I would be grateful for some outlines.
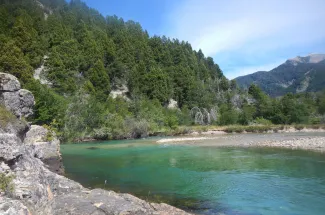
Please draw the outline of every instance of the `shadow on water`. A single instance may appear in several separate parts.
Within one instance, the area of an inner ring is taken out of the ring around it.
[[[89,147],[85,149],[92,150],[96,150],[100,148],[98,147]]]

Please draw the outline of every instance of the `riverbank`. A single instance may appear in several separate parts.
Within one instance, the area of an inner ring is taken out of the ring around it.
[[[284,133],[262,134],[247,134],[221,135],[199,136],[172,138],[165,138],[157,141],[158,144],[169,144],[187,145],[204,146],[227,147],[268,147],[281,148],[298,149],[315,151],[325,153],[325,132],[319,132],[317,133],[310,132],[306,132],[294,133]]]
[[[173,130],[160,130],[162,131],[148,133],[148,135],[137,138],[125,138],[103,139],[97,139],[90,137],[79,138],[75,140],[63,143],[63,144],[92,142],[101,141],[122,140],[139,139],[149,137],[163,137],[167,136],[169,137],[188,136],[213,135],[235,134],[250,133],[281,133],[314,132],[325,132],[325,125],[319,124],[317,125],[253,125],[249,126],[241,125],[219,126],[213,126],[209,125],[205,126],[180,126]]]
[[[187,134],[194,135],[199,135],[197,134],[207,135],[211,134],[213,135],[218,134],[241,133],[282,133],[305,132],[325,132],[325,125],[317,124],[319,125],[304,125],[300,124],[302,125],[248,125],[250,126],[242,125],[219,126],[199,126],[191,127],[192,131]]]

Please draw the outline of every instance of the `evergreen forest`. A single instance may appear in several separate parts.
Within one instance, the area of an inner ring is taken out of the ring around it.
[[[325,122],[325,92],[294,94],[290,93],[278,98],[270,97],[254,84],[247,90],[240,89],[234,80],[227,80],[217,63],[218,59],[205,56],[201,50],[194,50],[188,42],[164,36],[152,36],[136,22],[124,20],[114,15],[105,17],[79,0],[72,0],[68,3],[64,0],[0,0],[0,72],[7,72],[17,77],[24,87],[34,94],[36,103],[33,117],[27,120],[40,125],[46,125],[57,132],[61,138],[67,141],[90,139],[99,139],[103,140],[145,137],[151,135],[181,133],[195,125],[261,125],[320,124]]]

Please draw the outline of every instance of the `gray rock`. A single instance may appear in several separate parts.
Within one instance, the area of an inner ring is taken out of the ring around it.
[[[4,160],[5,162],[9,162],[13,161],[22,155],[22,150],[21,152],[22,147],[22,143],[20,139],[15,135],[14,134],[10,134],[4,133],[5,134],[0,134],[0,160]]]
[[[0,214],[3,215],[13,215],[11,214],[20,215],[31,215],[31,214],[27,207],[21,203],[21,202],[17,200],[13,200],[6,198],[1,198],[0,196]]]
[[[56,136],[53,132],[50,136],[51,137],[48,141],[48,135],[50,131],[49,131],[45,128],[41,126],[36,125],[32,125],[30,130],[28,131],[24,140],[24,144],[31,147],[32,148],[34,152],[34,156],[41,159],[47,166],[50,170],[59,174],[63,174],[64,172],[60,150],[60,142]]]
[[[29,126],[26,121],[22,120],[18,120],[12,113],[8,112],[6,114],[6,110],[2,110],[2,114],[6,115],[5,117],[4,115],[0,121],[0,134],[13,134],[20,138],[22,141],[24,137],[29,128]]]
[[[35,100],[33,95],[30,91],[23,89],[21,89],[21,86],[17,78],[12,75],[5,73],[0,73],[0,105],[2,105],[7,108],[6,109],[10,111],[19,118],[31,116],[33,113],[33,107],[35,103]]]
[[[90,191],[86,191],[62,195],[56,198],[54,202],[54,210],[56,215],[63,214],[77,215],[100,214],[126,214],[134,215],[151,214],[187,214],[186,212],[165,204],[152,204],[131,195],[127,194],[119,194],[112,191],[107,191],[100,189],[95,189]]]
[[[178,109],[179,107],[178,106],[178,102],[176,100],[172,99],[170,99],[167,107],[169,109]]]
[[[12,92],[17,91],[21,89],[21,86],[17,78],[14,76],[10,74],[6,73],[0,73],[0,91],[5,91]]]
[[[28,117],[32,115],[33,113],[33,107],[35,102],[34,97],[31,92],[27,90],[22,89],[17,91],[11,92],[0,92],[0,104],[4,105],[7,109],[8,110],[18,117]]]

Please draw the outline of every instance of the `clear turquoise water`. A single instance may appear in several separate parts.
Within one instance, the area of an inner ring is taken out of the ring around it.
[[[126,141],[117,141],[105,143],[92,143],[73,145],[62,145],[61,149],[67,176],[79,182],[85,186],[93,188],[99,187],[133,194],[146,200],[158,202],[165,202],[178,207],[201,214],[253,214],[318,215],[325,214],[325,158],[324,154],[306,151],[264,148],[221,148],[210,146],[190,146],[160,145],[154,144],[154,140]],[[108,184],[103,184],[106,179]]]

